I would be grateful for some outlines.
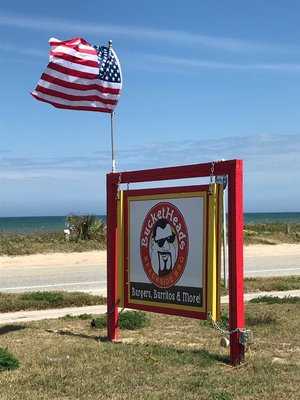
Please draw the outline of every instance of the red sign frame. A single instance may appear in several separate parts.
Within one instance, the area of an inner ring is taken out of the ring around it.
[[[229,268],[229,319],[230,341],[230,359],[233,366],[241,363],[244,359],[245,348],[241,336],[244,326],[243,271],[243,160],[229,160],[224,161],[163,168],[124,172],[115,172],[107,174],[107,293],[108,338],[111,342],[119,339],[118,315],[118,263],[117,240],[117,200],[119,184],[125,184],[155,181],[204,177],[208,177],[212,175],[228,175],[228,246]]]

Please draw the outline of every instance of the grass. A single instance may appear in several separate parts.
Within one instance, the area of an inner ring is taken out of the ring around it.
[[[7,293],[0,293],[0,312],[11,312],[23,310],[38,310],[54,308],[72,307],[105,304],[107,300],[102,296],[96,296],[81,292],[67,292],[63,291],[53,292],[46,292]]]
[[[246,313],[254,334],[254,343],[246,354],[246,362],[241,366],[233,369],[228,363],[228,350],[220,347],[220,337],[209,325],[199,324],[198,320],[152,314],[149,317],[149,326],[135,331],[126,330],[122,331],[123,342],[119,344],[112,344],[103,340],[106,334],[105,329],[96,330],[91,328],[89,320],[79,318],[67,320],[51,320],[27,324],[25,329],[9,331],[1,336],[2,346],[9,348],[21,362],[20,368],[14,372],[4,371],[0,373],[1,400],[24,399],[36,400],[41,399],[100,399],[118,400],[125,399],[150,400],[163,399],[208,400],[212,399],[223,400],[235,399],[260,400],[298,399],[299,392],[300,362],[299,342],[300,304],[262,304],[247,304]],[[223,313],[227,314],[227,309],[223,308]]]
[[[254,278],[245,278],[244,282],[244,286],[245,292],[268,291],[284,291],[289,290],[300,289],[300,276],[294,276],[290,275],[292,276],[276,277]]]
[[[19,362],[16,357],[13,356],[7,349],[3,348],[0,347],[0,372],[6,370],[13,370],[18,368],[19,366]]]
[[[271,277],[249,278],[244,278],[244,292],[247,293],[259,292],[266,291],[266,292],[273,291],[280,291],[295,290],[300,289],[300,276],[285,276],[281,277]],[[221,280],[221,295],[225,295],[228,294],[227,289],[224,288],[223,280]]]
[[[131,330],[135,330],[143,328],[149,325],[149,318],[146,313],[142,312],[132,311],[126,311],[119,314],[119,323],[120,329]],[[101,329],[106,327],[107,323],[107,317],[105,316],[100,316],[100,317],[92,319],[92,326],[95,328]]]
[[[300,304],[300,297],[294,296],[286,296],[282,298],[281,298],[277,296],[260,296],[249,301],[252,303],[258,303],[277,304],[287,304],[285,303],[292,304]]]
[[[253,244],[262,244],[275,245],[281,243],[300,243],[300,223],[267,223],[265,224],[249,224],[245,226],[244,231],[244,241],[246,245]]]
[[[42,253],[66,252],[80,252],[105,249],[106,247],[104,240],[82,240],[74,241],[76,240],[66,241],[62,232],[52,232],[46,233],[38,232],[40,233],[21,234],[0,233],[0,255],[16,256],[19,255],[26,255]]]

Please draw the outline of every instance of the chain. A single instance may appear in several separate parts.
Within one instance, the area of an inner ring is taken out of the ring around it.
[[[210,184],[213,184],[214,170],[215,165],[215,161],[212,161],[211,165],[210,174]]]
[[[208,319],[211,323],[214,329],[215,329],[223,336],[230,338],[230,335],[237,332],[241,334],[240,339],[240,343],[244,345],[253,341],[253,338],[252,331],[247,329],[235,328],[236,329],[230,331],[222,328],[212,317],[212,313],[208,313]]]
[[[212,187],[213,183],[214,173],[215,161],[212,161],[210,171],[210,176],[209,191],[210,196],[213,192]]]
[[[237,330],[231,331],[229,331],[224,329],[212,318],[212,314],[210,313],[208,313],[208,321],[212,324],[213,328],[219,332],[222,336],[226,336],[229,337],[231,333],[233,333]]]
[[[117,200],[121,199],[120,198],[119,194],[120,192],[119,188],[120,188],[122,178],[122,174],[120,173],[118,173],[118,177],[117,188]]]

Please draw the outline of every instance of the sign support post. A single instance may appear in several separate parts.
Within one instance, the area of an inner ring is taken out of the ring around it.
[[[240,331],[244,326],[244,310],[243,287],[243,165],[241,160],[235,160],[235,164],[229,174],[228,191],[228,228],[229,264],[229,320],[230,340],[230,360],[233,365],[240,364],[244,359],[244,345],[240,343],[241,335]]]
[[[118,185],[118,174],[114,173],[107,174],[107,323],[108,341],[117,341],[119,338],[118,315],[118,301],[117,297],[118,279],[118,273],[117,234],[117,207]]]

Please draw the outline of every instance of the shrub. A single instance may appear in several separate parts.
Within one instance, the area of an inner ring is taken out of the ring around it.
[[[94,215],[81,215],[83,216],[75,215],[70,215],[66,217],[66,224],[69,228],[71,232],[71,239],[78,241],[79,240],[95,240],[104,241],[106,234],[106,227],[104,222]]]
[[[0,347],[0,371],[7,370],[13,370],[18,368],[19,367],[19,363],[18,359],[13,356],[8,350]]]
[[[128,311],[121,313],[119,316],[119,325],[120,329],[129,330],[135,330],[140,329],[149,325],[150,321],[148,316],[143,312],[129,311]],[[105,328],[107,324],[107,318],[106,316],[102,316],[92,320],[91,325],[93,327],[100,329]]]

